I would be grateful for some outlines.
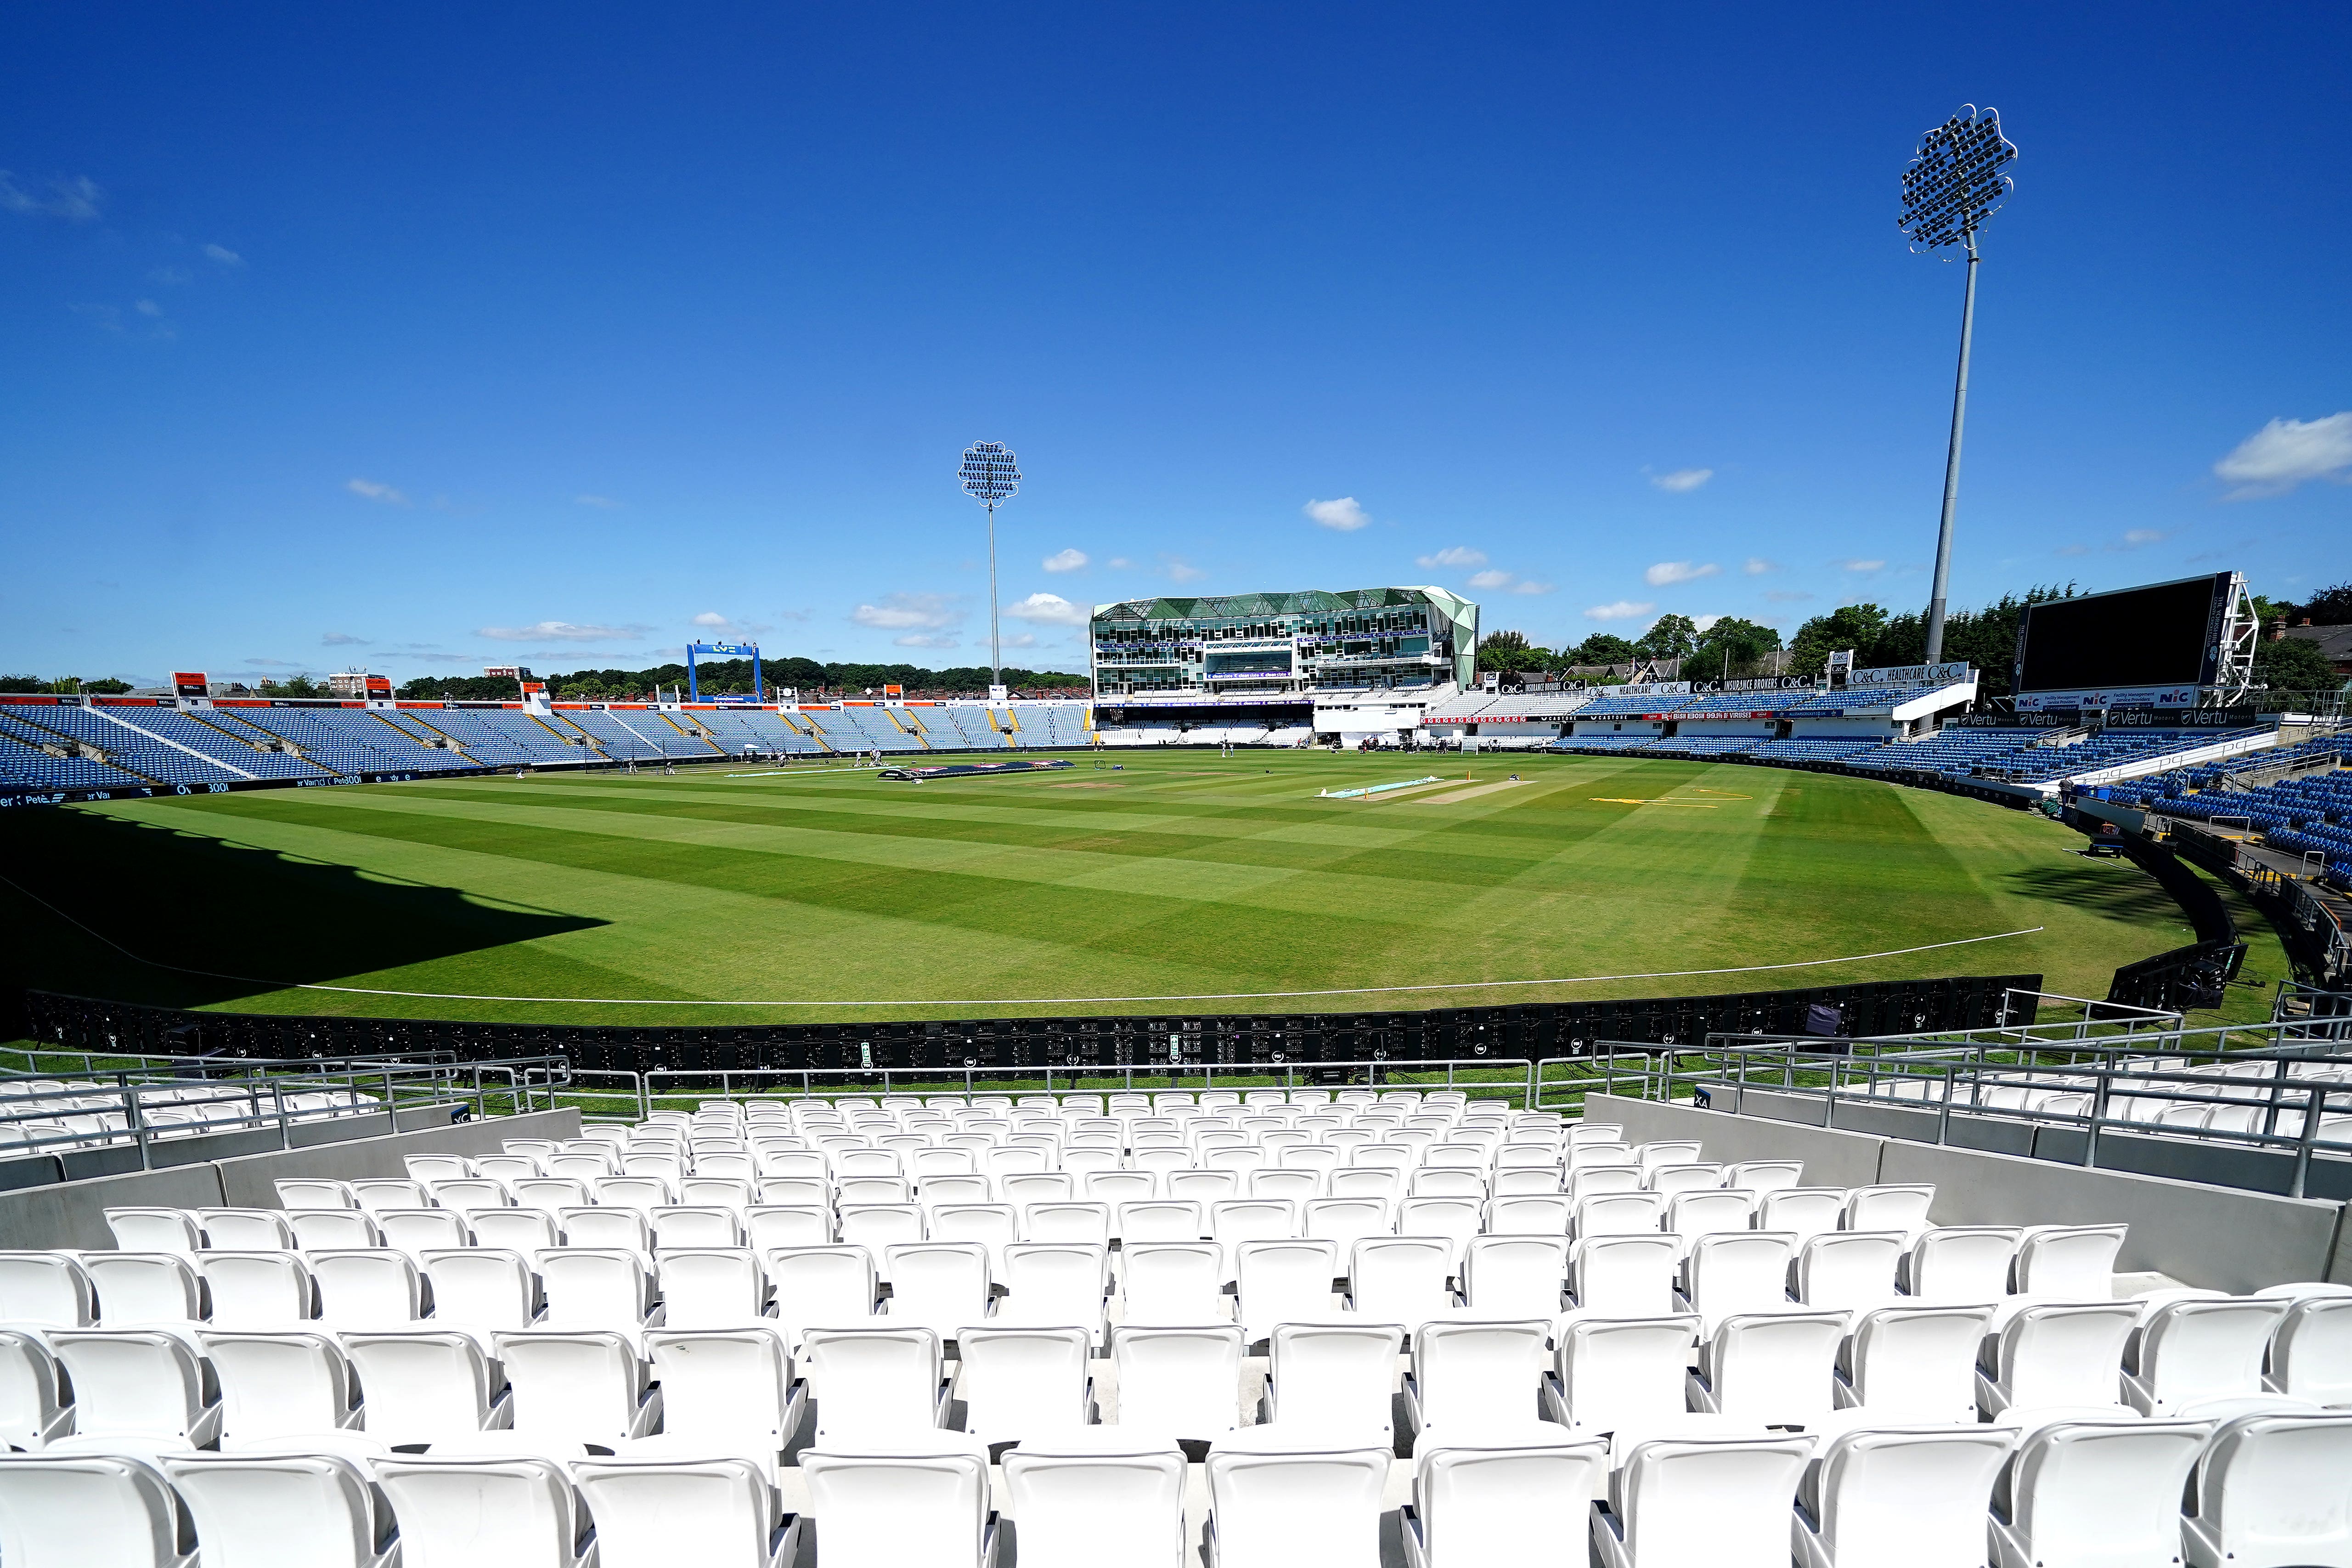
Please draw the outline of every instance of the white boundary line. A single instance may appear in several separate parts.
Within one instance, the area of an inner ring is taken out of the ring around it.
[[[154,968],[243,984],[351,994],[440,1000],[477,1000],[548,1005],[811,1008],[936,1007],[981,1007],[1285,999],[1577,984],[1633,980],[1683,978],[1783,971],[1843,964],[2007,940],[2044,931],[2038,927],[1863,954],[1773,963],[1680,971],[1632,973],[1545,979],[1486,981],[1273,992],[1082,997],[898,999],[851,1001],[795,999],[775,1000],[597,998],[434,993],[290,982],[223,973],[156,962],[122,946],[8,878],[0,880],[124,956]]]

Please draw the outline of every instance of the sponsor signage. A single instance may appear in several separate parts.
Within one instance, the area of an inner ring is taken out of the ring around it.
[[[1976,673],[1970,665],[1963,661],[1927,665],[1852,669],[1845,683],[1849,686],[1963,683],[1973,679]]]
[[[2015,699],[2020,712],[2055,710],[2153,709],[2193,709],[2197,704],[2200,689],[2193,686],[2177,686],[2023,692]]]
[[[175,694],[183,698],[203,698],[208,695],[208,677],[203,672],[182,671],[173,673],[172,679]]]

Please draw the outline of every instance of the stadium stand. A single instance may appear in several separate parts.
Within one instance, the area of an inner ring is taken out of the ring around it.
[[[67,739],[94,747],[129,771],[163,784],[211,784],[263,776],[261,769],[223,765],[218,761],[166,742],[162,736],[130,722],[105,716],[102,711],[78,705],[37,709],[38,719],[25,719]],[[299,775],[320,776],[319,771],[298,764]]]
[[[259,738],[292,742],[309,760],[341,774],[365,773],[393,771],[448,771],[471,765],[451,752],[425,747],[400,727],[387,725],[374,713],[363,709],[269,707],[228,708],[216,705],[205,715],[205,721],[228,731],[251,731]]]
[[[0,1357],[11,1373],[0,1521],[11,1568],[181,1568],[269,1537],[283,1561],[500,1563],[517,1568],[789,1567],[813,1519],[819,1568],[988,1568],[1002,1500],[1027,1561],[1378,1564],[1385,1529],[1412,1567],[1589,1561],[1606,1568],[1788,1564],[1945,1563],[2340,1563],[2352,1554],[2352,1289],[2296,1281],[2250,1291],[2143,1288],[2116,1272],[2126,1226],[1938,1226],[1934,1185],[1811,1185],[1801,1160],[1730,1162],[1695,1141],[1627,1144],[1623,1129],[1444,1090],[1360,1090],[719,1099],[468,1158],[430,1154],[362,1178],[282,1181],[274,1209],[111,1208],[116,1247],[0,1252]],[[2062,1549],[2062,1531],[2144,1552]],[[1365,1195],[1327,1195],[1344,1173]]]
[[[149,782],[140,775],[101,761],[70,753],[69,737],[0,715],[0,783],[43,790],[135,786]]]

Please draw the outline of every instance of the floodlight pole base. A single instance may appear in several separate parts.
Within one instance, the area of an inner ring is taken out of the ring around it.
[[[1979,255],[1972,229],[1962,231],[1968,252],[1962,324],[1942,508],[1926,633],[1925,663],[1932,665],[1941,661],[1948,595],[1948,581],[1956,512],[1972,336]]]
[[[996,549],[993,524],[994,502],[986,503],[988,524],[990,595],[991,605],[991,646],[992,693],[1002,689],[1001,656],[999,634],[999,602],[997,582]]]

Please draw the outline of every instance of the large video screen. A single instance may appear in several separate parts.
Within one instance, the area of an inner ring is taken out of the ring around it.
[[[2207,684],[2213,678],[2208,663],[2214,645],[2212,620],[2217,604],[2225,604],[2231,576],[2221,574],[2032,605],[2026,612],[2021,626],[2016,689],[2020,692]]]

